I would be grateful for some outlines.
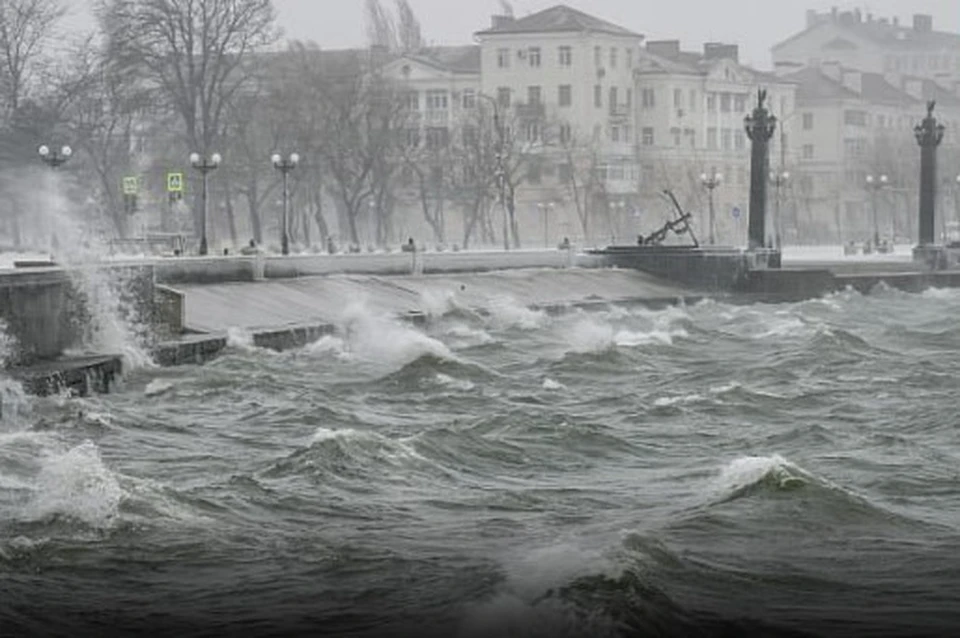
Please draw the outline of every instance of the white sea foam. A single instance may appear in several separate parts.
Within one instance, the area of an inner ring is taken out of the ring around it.
[[[468,392],[475,388],[475,384],[468,380],[457,379],[446,374],[438,373],[436,376],[436,380],[439,385],[452,389]]]
[[[713,483],[709,491],[712,498],[725,498],[735,495],[752,486],[766,480],[773,480],[779,487],[784,488],[794,487],[808,482],[812,477],[803,470],[780,455],[776,454],[769,456],[755,456],[743,457],[736,459],[723,468],[720,474]]]
[[[508,578],[501,590],[492,600],[469,607],[456,635],[462,638],[479,638],[485,636],[524,637],[535,638],[541,637],[590,635],[600,637],[619,635],[621,627],[611,618],[594,614],[585,615],[570,602],[545,594],[568,585],[578,578],[605,573],[611,576],[615,575],[615,566],[598,553],[586,551],[573,544],[560,544],[553,547],[527,553],[522,557],[508,557]]]
[[[115,475],[105,466],[96,445],[88,441],[62,454],[51,456],[44,460],[37,482],[36,493],[27,510],[28,519],[41,520],[56,516],[62,516],[82,522],[92,527],[103,528],[110,527],[119,515],[119,506],[124,495]]]
[[[397,320],[373,314],[363,304],[359,303],[349,307],[344,314],[342,320],[345,348],[353,357],[389,367],[402,366],[412,362],[425,355],[429,355],[448,360],[456,360],[455,356],[445,344]]]
[[[512,297],[508,296],[498,296],[489,300],[488,309],[492,322],[500,328],[517,328],[527,330],[533,330],[544,325],[547,319],[545,311],[531,309]]]
[[[545,378],[542,384],[542,389],[549,391],[558,391],[565,390],[566,386],[559,382],[555,380],[549,378]]]
[[[702,395],[694,393],[694,394],[664,397],[657,398],[654,402],[654,406],[659,408],[679,406],[699,402],[705,400]]]
[[[227,347],[247,352],[249,352],[257,349],[254,340],[254,335],[244,328],[234,326],[227,329]]]
[[[155,397],[164,394],[173,388],[174,384],[173,382],[161,379],[153,379],[147,386],[144,391],[144,395],[148,397]]]

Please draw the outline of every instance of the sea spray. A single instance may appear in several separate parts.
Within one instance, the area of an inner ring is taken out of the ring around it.
[[[76,347],[83,351],[123,355],[125,371],[154,365],[148,353],[149,321],[143,316],[134,300],[137,294],[138,278],[145,276],[139,268],[104,268],[103,258],[109,251],[92,227],[81,223],[73,211],[77,209],[63,193],[65,186],[59,174],[47,171],[31,181],[40,182],[40,188],[30,188],[23,201],[35,222],[31,229],[31,238],[36,245],[48,247],[54,260],[66,270],[72,285],[69,297],[73,323],[80,340]]]

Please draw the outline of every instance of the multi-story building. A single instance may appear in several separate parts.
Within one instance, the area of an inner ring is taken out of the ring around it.
[[[911,25],[901,25],[897,17],[890,19],[862,13],[859,9],[841,12],[835,8],[826,14],[808,10],[806,28],[801,32],[774,46],[772,51],[775,68],[784,72],[796,71],[805,66],[818,66],[825,61],[838,62],[841,66],[871,73],[894,73],[951,83],[960,81],[960,34],[935,30],[932,15],[914,14]]]
[[[941,175],[949,178],[952,184],[943,183],[940,222],[944,225],[951,217],[957,177],[958,126],[960,122],[960,98],[934,81],[900,76],[901,84],[893,84],[894,77],[846,68],[835,62],[824,62],[818,67],[808,67],[785,77],[798,83],[797,106],[801,123],[797,130],[796,143],[800,151],[795,180],[790,194],[803,218],[808,240],[865,240],[877,234],[884,238],[913,238],[919,171],[919,150],[912,130],[925,115],[925,104],[929,99],[937,101],[936,114],[948,128],[941,149]],[[874,204],[878,208],[876,224],[874,218]]]
[[[575,208],[609,206],[609,197],[593,197],[587,202],[573,203],[577,196],[566,187],[572,180],[591,181],[592,177],[574,175],[582,170],[603,169],[601,190],[608,194],[625,194],[635,191],[639,176],[635,154],[636,124],[634,75],[643,35],[561,4],[525,17],[493,16],[491,27],[476,34],[481,48],[481,92],[495,101],[499,108],[515,113],[521,136],[530,144],[544,143],[543,161],[532,162],[517,209],[535,225],[539,216],[553,213],[555,235],[584,239]],[[606,214],[606,229],[594,229],[607,237],[618,234],[617,220]],[[572,160],[572,154],[559,151],[575,149],[576,156],[591,155],[590,161]],[[549,219],[543,222],[549,234]]]
[[[903,239],[914,238],[919,164],[919,151],[912,131],[925,115],[925,102],[936,100],[936,115],[947,127],[940,153],[942,178],[939,220],[943,228],[960,212],[957,178],[960,164],[960,34],[935,31],[931,16],[915,14],[911,26],[902,26],[897,18],[881,18],[855,10],[842,12],[835,9],[826,13],[808,12],[806,29],[772,48],[776,74],[798,84],[797,109],[802,124],[797,129],[796,149],[800,150],[795,178],[788,194],[806,235],[800,239],[827,241],[866,240],[876,234]]]
[[[684,207],[696,212],[696,230],[703,241],[711,236],[708,214],[710,186],[715,203],[714,239],[722,243],[742,243],[745,239],[749,195],[750,143],[746,135],[744,119],[757,105],[758,89],[768,90],[767,108],[779,118],[778,134],[771,140],[771,169],[781,172],[792,170],[796,160],[791,131],[795,124],[795,85],[790,81],[740,65],[737,45],[707,43],[701,52],[682,51],[679,40],[649,41],[640,57],[636,71],[638,122],[637,154],[644,179],[640,191],[644,206],[656,206],[659,192],[668,187],[677,195]],[[771,201],[769,227],[772,240],[778,225],[775,201]],[[776,189],[770,189],[772,199],[778,194]]]

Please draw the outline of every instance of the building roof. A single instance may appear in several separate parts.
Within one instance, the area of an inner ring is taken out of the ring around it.
[[[647,50],[642,50],[638,60],[638,74],[688,75],[703,76],[708,75],[716,63],[724,60],[728,60],[754,77],[757,81],[779,84],[792,84],[792,81],[784,77],[754,69],[729,58],[710,58],[701,53],[686,51],[677,51],[676,55],[668,56],[657,55]]]
[[[860,99],[860,95],[827,75],[818,67],[806,67],[800,71],[786,75],[785,79],[792,80],[798,84],[796,96],[798,101],[815,101],[853,99]]]
[[[914,50],[918,49],[939,50],[960,47],[960,34],[942,31],[917,29],[910,25],[895,24],[888,20],[871,19],[865,20],[855,12],[842,12],[833,17],[830,13],[814,16],[812,20],[808,19],[808,26],[802,31],[775,45],[772,49],[776,50],[827,24],[832,24],[852,35],[886,48]],[[836,46],[846,46],[838,42]]]
[[[542,11],[517,19],[506,17],[502,19],[491,28],[477,33],[476,35],[518,34],[519,33],[576,33],[591,32],[639,38],[644,37],[627,29],[565,5],[557,5]]]
[[[409,53],[406,57],[442,70],[454,73],[471,74],[479,74],[481,70],[481,48],[477,45],[467,45],[465,46],[446,46],[428,47],[414,53]]]

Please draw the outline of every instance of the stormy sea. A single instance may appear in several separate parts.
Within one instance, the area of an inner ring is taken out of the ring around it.
[[[114,394],[90,398],[27,398],[11,379],[0,377],[0,634],[7,636],[453,636],[944,636],[960,632],[960,418],[960,290],[908,294],[882,288],[869,296],[846,292],[798,304],[754,305],[708,301],[659,309],[623,305],[543,314],[508,298],[481,313],[450,300],[422,326],[377,316],[359,306],[347,309],[336,333],[297,351],[278,353],[256,348],[244,333],[232,333],[228,353],[208,365],[168,369],[142,364],[129,371]]]

